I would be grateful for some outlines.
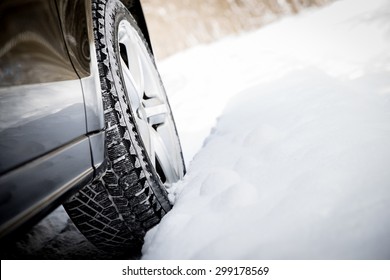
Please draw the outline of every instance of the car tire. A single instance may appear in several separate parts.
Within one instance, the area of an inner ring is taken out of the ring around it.
[[[107,168],[103,175],[91,184],[84,187],[64,204],[65,209],[79,230],[98,248],[118,254],[140,254],[145,233],[159,222],[164,215],[171,209],[167,189],[184,176],[185,168],[179,140],[169,104],[151,52],[145,39],[132,16],[122,3],[117,0],[100,1],[92,0],[92,9],[95,43],[102,93],[106,133]]]

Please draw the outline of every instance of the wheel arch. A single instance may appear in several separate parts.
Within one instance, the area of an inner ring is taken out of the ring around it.
[[[127,8],[133,16],[136,21],[138,26],[141,30],[148,44],[151,51],[153,52],[152,44],[151,43],[149,34],[145,17],[142,6],[140,0],[121,0],[121,1]]]

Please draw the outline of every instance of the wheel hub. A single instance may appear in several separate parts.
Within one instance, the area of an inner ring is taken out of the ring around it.
[[[150,160],[164,185],[168,188],[174,183],[183,177],[183,168],[179,143],[177,139],[175,125],[171,116],[170,108],[159,76],[152,59],[141,38],[136,31],[127,20],[123,20],[119,23],[118,32],[118,38],[120,53],[120,63],[128,101],[135,120],[136,126]]]

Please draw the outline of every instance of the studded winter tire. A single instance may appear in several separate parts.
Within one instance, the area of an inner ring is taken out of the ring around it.
[[[95,43],[102,91],[106,133],[107,168],[103,176],[82,189],[63,206],[80,231],[96,246],[107,251],[119,253],[139,254],[146,231],[156,225],[171,208],[167,193],[170,186],[183,177],[185,170],[180,144],[169,104],[151,53],[145,40],[134,19],[125,7],[117,0],[100,1],[94,0],[92,4]]]

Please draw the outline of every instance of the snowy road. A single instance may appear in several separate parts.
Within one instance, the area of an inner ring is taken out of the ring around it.
[[[172,190],[175,206],[159,225],[148,233],[143,251],[145,259],[371,259],[390,258],[390,11],[390,1],[364,1],[349,0],[337,2],[323,9],[285,20],[250,34],[224,40],[211,46],[195,48],[166,60],[161,70],[170,94],[187,161],[191,161],[187,177]]]
[[[148,232],[143,250],[144,259],[390,259],[390,2],[386,0],[346,0],[337,2],[320,10],[312,10],[295,17],[286,19],[251,33],[225,39],[212,45],[196,47],[165,60],[159,66],[169,94],[181,138],[188,169],[186,178],[170,190],[174,208],[157,227]],[[86,242],[68,221],[63,209],[59,209],[40,224],[17,246],[21,253],[31,244],[26,255],[40,252],[53,253],[53,258],[81,258],[104,257]]]

